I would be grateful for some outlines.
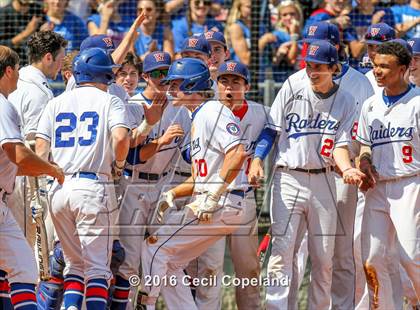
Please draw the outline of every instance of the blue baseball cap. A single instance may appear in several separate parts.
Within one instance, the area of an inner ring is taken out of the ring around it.
[[[171,64],[172,63],[170,54],[166,52],[159,51],[155,51],[147,55],[144,60],[143,65],[143,72],[150,72],[157,69],[164,68],[169,68]]]
[[[398,38],[396,39],[391,40],[388,42],[394,42],[398,43],[402,45],[408,50],[411,55],[413,54],[413,50],[411,45],[406,41],[400,38]]]
[[[407,39],[407,43],[411,46],[412,50],[412,54],[415,55],[420,55],[420,38],[413,38],[408,40]]]
[[[307,62],[311,62],[321,64],[334,64],[338,62],[338,53],[336,48],[332,44],[327,41],[323,40],[314,41],[308,48],[307,53],[304,59]]]
[[[204,35],[208,42],[214,42],[222,44],[225,47],[227,47],[226,41],[225,37],[223,33],[218,31],[209,31],[205,33],[204,34]]]
[[[240,77],[244,79],[248,85],[250,78],[250,73],[246,65],[236,61],[231,60],[222,64],[219,68],[217,76],[217,79],[224,75],[235,75]]]
[[[390,40],[395,39],[396,35],[395,30],[387,24],[385,23],[380,23],[376,24],[370,25],[364,37],[365,43],[379,45]]]
[[[199,36],[193,36],[185,39],[182,45],[181,52],[182,53],[188,51],[203,53],[204,54],[210,56],[211,52],[211,47],[209,43],[205,37],[201,35]]]
[[[328,40],[332,44],[337,46],[340,42],[340,37],[339,30],[337,26],[331,23],[323,22],[317,22],[307,27],[302,41],[307,43],[311,43],[318,40]]]
[[[83,40],[80,46],[80,51],[82,51],[89,48],[93,48],[95,47],[104,49],[108,51],[116,50],[115,49],[115,45],[113,41],[110,36],[104,35],[92,35],[94,36],[90,36]]]

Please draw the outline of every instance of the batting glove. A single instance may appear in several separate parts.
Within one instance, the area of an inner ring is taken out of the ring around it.
[[[213,216],[213,213],[220,209],[218,202],[220,197],[216,197],[214,194],[210,193],[208,194],[207,194],[203,203],[198,206],[197,211],[197,216],[200,222],[210,222]]]
[[[42,218],[44,213],[44,209],[42,205],[39,204],[35,201],[31,201],[31,206],[30,204],[31,210],[31,215],[34,221],[35,221],[40,218]]]
[[[175,199],[174,192],[170,190],[170,191],[162,193],[160,197],[157,205],[156,222],[158,224],[163,224],[164,217],[166,213],[170,208],[174,208],[175,207],[174,200]]]

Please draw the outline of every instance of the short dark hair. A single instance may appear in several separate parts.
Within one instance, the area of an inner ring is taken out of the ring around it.
[[[379,45],[376,51],[376,54],[391,55],[395,56],[397,58],[398,62],[399,65],[403,65],[407,67],[409,66],[412,57],[410,53],[405,46],[397,42],[386,42],[380,45]]]
[[[5,72],[7,67],[10,67],[15,68],[15,67],[19,62],[19,57],[17,53],[13,50],[10,48],[6,46],[0,45],[0,78],[2,78]]]
[[[126,65],[131,65],[137,70],[139,75],[141,74],[143,69],[143,65],[140,58],[138,56],[131,52],[128,52],[124,60],[120,69],[118,70],[122,70],[123,66]]]
[[[48,30],[49,31],[39,31],[34,34],[28,41],[29,55],[29,59],[30,63],[35,63],[41,61],[44,56],[48,53],[52,54],[54,61],[61,48],[66,48],[67,42],[61,35],[52,31]]]

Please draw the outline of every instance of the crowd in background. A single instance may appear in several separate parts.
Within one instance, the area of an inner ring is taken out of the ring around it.
[[[252,6],[250,0],[93,0],[86,1],[75,0],[2,0],[0,4],[0,43],[16,50],[21,58],[22,64],[28,64],[25,42],[37,30],[52,30],[59,33],[68,41],[67,52],[78,50],[83,39],[89,35],[106,34],[118,45],[139,13],[145,12],[147,17],[138,30],[139,36],[131,48],[134,56],[141,62],[147,54],[157,50],[163,50],[176,57],[185,38],[212,30],[224,31],[230,50],[231,59],[250,65],[251,61],[251,25],[256,22],[251,19]],[[329,20],[340,27],[341,62],[347,61],[354,67],[362,70],[370,64],[365,62],[366,46],[363,41],[364,35],[369,25],[384,22],[395,28],[399,37],[406,39],[420,36],[420,0],[352,0],[320,0],[314,1],[269,0],[261,2],[262,12],[258,21],[260,36],[258,47],[260,53],[259,72],[260,81],[270,77],[281,82],[289,75],[304,65],[300,60],[305,50],[305,45],[301,43],[302,36],[314,22]]]

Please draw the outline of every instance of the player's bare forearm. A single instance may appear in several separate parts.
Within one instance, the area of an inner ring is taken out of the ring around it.
[[[174,198],[180,198],[185,197],[192,196],[194,188],[194,177],[192,176],[190,177],[182,183],[170,190],[174,193]]]
[[[359,162],[360,160],[360,159],[365,158],[369,158],[370,160],[371,154],[371,150],[370,146],[362,144],[360,148],[360,149]]]
[[[405,23],[397,24],[396,27],[395,27],[398,32],[398,36],[401,37],[402,37],[411,29],[416,26],[420,23],[420,17],[418,17],[418,18],[404,22]]]
[[[122,127],[118,127],[112,130],[112,146],[114,153],[114,157],[116,161],[122,161],[126,159],[127,157],[130,145],[130,140],[127,129]]]
[[[35,148],[35,153],[42,159],[47,161],[49,157],[50,147],[50,142],[46,140],[39,138],[36,139]]]
[[[158,144],[158,139],[157,139],[141,147],[139,154],[139,159],[140,157],[141,161],[146,161],[156,154],[158,151],[160,147],[159,142]]]
[[[140,134],[137,128],[132,130],[130,138],[130,147],[133,148],[134,148],[141,144],[146,140],[147,136],[148,135]]]
[[[336,164],[341,171],[344,171],[349,169],[352,168],[349,151],[347,146],[342,146],[340,147],[336,147],[333,152],[333,156]]]
[[[18,175],[35,176],[39,176],[44,174],[48,174],[52,173],[53,167],[50,163],[36,155],[35,153],[28,148],[22,143],[6,143],[3,148],[7,155],[10,160],[18,166]]]
[[[227,183],[231,183],[235,179],[242,168],[243,164],[247,157],[244,147],[241,143],[228,151],[225,156],[221,170],[219,174],[222,179]]]

